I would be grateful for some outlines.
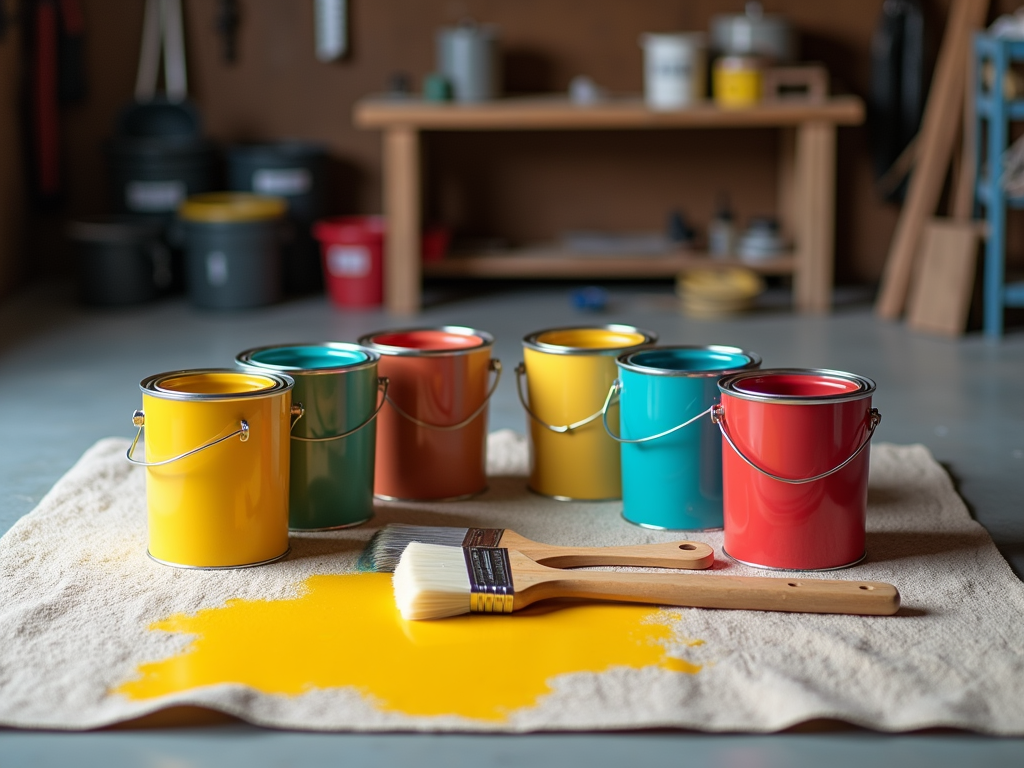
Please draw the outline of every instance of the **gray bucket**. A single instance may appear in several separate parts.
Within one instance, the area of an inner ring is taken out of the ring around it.
[[[97,306],[120,306],[146,302],[154,299],[171,286],[172,278],[170,251],[161,239],[162,224],[156,222],[135,220],[125,217],[107,216],[86,218],[73,221],[68,226],[68,236],[74,246],[74,261],[80,299],[86,304]]]
[[[226,152],[228,189],[280,197],[287,201],[289,217],[293,225],[292,239],[285,251],[284,279],[286,289],[295,293],[309,292],[323,287],[318,246],[310,232],[313,222],[328,214],[328,157],[326,148],[319,144],[297,141],[232,146]]]
[[[268,305],[280,300],[282,293],[282,239],[285,204],[281,199],[232,193],[212,193],[191,198],[180,208],[176,237],[184,245],[186,287],[190,301],[198,307],[223,310],[249,308]],[[242,206],[255,201],[264,207],[262,211],[231,210],[234,203],[229,201],[239,201]],[[224,215],[216,213],[218,205],[224,205]]]

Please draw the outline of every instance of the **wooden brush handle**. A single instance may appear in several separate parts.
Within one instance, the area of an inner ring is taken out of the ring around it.
[[[707,608],[864,615],[893,615],[900,607],[900,595],[894,586],[883,582],[824,580],[819,579],[676,574],[620,573],[580,571],[566,572],[537,565],[521,554],[510,552],[515,594],[514,603],[516,610],[539,600],[557,597],[582,598]]]
[[[521,552],[537,563],[554,568],[569,568],[583,566],[633,566],[699,570],[708,568],[714,563],[714,550],[708,545],[700,542],[684,541],[665,542],[653,544],[605,547],[579,547],[555,546],[529,540],[513,531],[506,530],[500,540],[500,547]]]

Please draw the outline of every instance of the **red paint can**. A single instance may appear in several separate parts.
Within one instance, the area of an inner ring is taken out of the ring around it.
[[[385,500],[454,500],[471,496],[486,490],[487,406],[500,378],[501,362],[491,358],[492,335],[459,325],[378,332],[361,337],[360,344],[380,354],[378,372],[391,380],[386,401],[378,416],[374,494]]]
[[[322,261],[326,287],[331,300],[338,306],[356,308],[380,306],[383,298],[383,257],[385,224],[383,218],[378,216],[344,216],[320,220],[313,226],[313,233],[321,245]]]
[[[757,567],[787,570],[826,570],[851,566],[865,557],[865,526],[869,462],[868,444],[882,416],[870,404],[876,385],[868,378],[843,372],[815,369],[776,369],[736,374],[720,380],[721,402],[711,414],[723,434],[724,552],[734,560]]]

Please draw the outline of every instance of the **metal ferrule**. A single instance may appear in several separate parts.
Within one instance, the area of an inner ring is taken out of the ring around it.
[[[876,388],[875,382],[867,377],[849,373],[827,369],[810,369],[786,368],[750,371],[732,375],[719,381],[718,386],[721,392],[735,398],[758,402],[797,405],[820,405],[859,400],[872,395]],[[857,386],[856,390],[839,394],[809,397],[794,395],[770,395],[741,391],[736,388],[743,380],[752,378],[769,377],[774,375],[811,375],[829,378],[848,383],[852,382]]]
[[[620,369],[647,375],[696,378],[721,378],[757,367],[762,363],[759,355],[733,346],[713,345],[675,345],[671,346],[659,346],[629,351],[619,356],[616,362]],[[674,350],[686,350],[716,352],[724,354],[743,356],[746,360],[743,365],[725,369],[697,370],[681,370],[660,368],[634,363],[634,357],[640,354],[652,352],[669,352]]]
[[[379,362],[380,354],[372,349],[356,344],[344,342],[318,342],[314,343],[274,344],[250,349],[236,355],[236,364],[251,370],[282,372],[294,377],[295,375],[310,376],[351,372],[374,366]],[[255,361],[252,358],[262,352],[270,350],[286,348],[312,348],[318,347],[350,352],[358,352],[367,355],[366,360],[349,365],[321,368],[307,368],[279,365]]]
[[[523,338],[524,347],[544,353],[560,355],[607,355],[616,356],[620,355],[626,350],[635,350],[655,343],[658,337],[656,333],[630,325],[620,324],[609,324],[592,326],[566,326],[546,329],[534,332]],[[601,330],[616,333],[643,335],[644,340],[636,344],[609,348],[579,347],[573,347],[543,343],[537,339],[544,335],[556,331]]]
[[[456,356],[473,353],[485,348],[492,347],[494,343],[494,338],[490,333],[465,326],[426,326],[420,327],[393,329],[378,331],[358,338],[358,344],[383,355],[424,357]],[[416,332],[418,331],[439,331],[456,335],[478,337],[482,343],[469,347],[450,349],[429,350],[409,347],[402,347],[380,344],[374,341],[377,337]]]
[[[505,529],[481,528],[472,528],[468,529],[461,546],[465,548],[479,547],[482,548],[497,548]]]
[[[500,548],[469,547],[463,549],[471,588],[470,601],[470,612],[487,613],[512,613],[514,605],[514,587],[508,557],[508,550]]]
[[[265,388],[250,391],[226,393],[191,393],[162,388],[161,384],[169,379],[185,376],[223,374],[241,374],[237,369],[188,369],[157,374],[147,377],[140,382],[140,389],[146,395],[170,400],[189,401],[212,401],[247,400],[278,395],[293,388],[294,380],[288,375],[262,371],[254,374],[271,380],[272,384]]]

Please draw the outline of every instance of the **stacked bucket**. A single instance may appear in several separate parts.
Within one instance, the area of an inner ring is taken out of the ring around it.
[[[234,568],[269,563],[288,554],[288,531],[321,531],[360,525],[373,517],[373,499],[440,502],[464,499],[486,491],[487,408],[501,378],[501,362],[492,357],[493,336],[461,325],[384,331],[363,336],[358,344],[337,342],[264,346],[239,353],[235,368],[176,371],[142,380],[143,406],[133,417],[138,430],[127,459],[148,469],[150,556],[164,564],[195,568]],[[530,491],[562,501],[622,501],[622,516],[630,523],[661,531],[724,531],[724,550],[729,557],[752,566],[789,570],[823,570],[850,566],[864,557],[869,443],[881,416],[870,406],[875,384],[863,376],[818,369],[762,369],[759,355],[731,346],[655,346],[655,333],[627,325],[548,329],[527,335],[516,384],[531,429]],[[145,458],[134,456],[144,428]]]

